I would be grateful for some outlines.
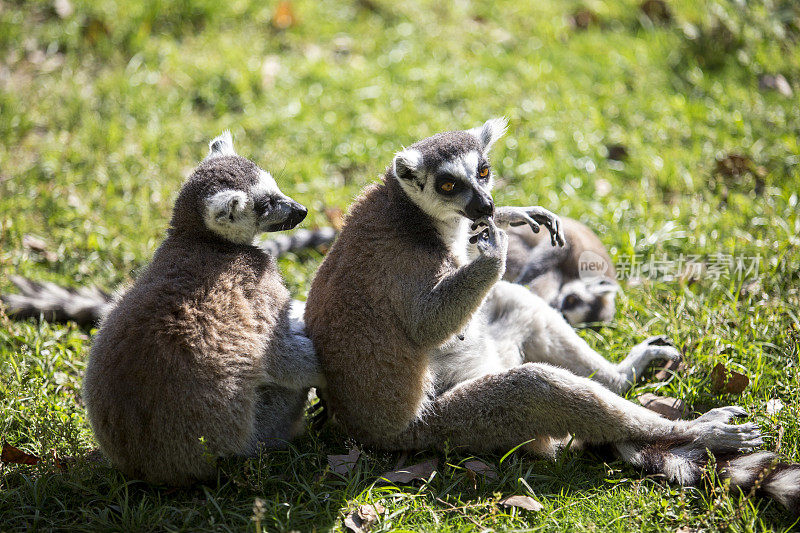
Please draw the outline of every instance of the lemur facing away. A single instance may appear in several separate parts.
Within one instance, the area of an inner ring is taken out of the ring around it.
[[[750,488],[774,456],[769,453],[741,456],[763,443],[756,424],[730,425],[731,418],[747,414],[738,407],[717,408],[692,421],[670,421],[615,394],[627,390],[652,360],[679,358],[678,352],[661,337],[638,344],[620,364],[612,364],[590,348],[560,314],[522,286],[502,281],[506,258],[507,234],[501,229],[513,224],[546,225],[554,242],[563,242],[557,217],[539,207],[494,207],[490,192],[493,180],[486,153],[506,129],[505,121],[495,119],[473,130],[442,133],[413,144],[396,155],[382,182],[368,187],[352,206],[341,233],[318,270],[307,300],[305,318],[327,380],[327,398],[334,415],[351,435],[366,444],[389,450],[443,448],[447,443],[473,451],[508,450],[527,442],[527,448],[551,456],[572,437],[587,443],[611,443],[627,461],[686,485],[698,482],[709,450],[719,455],[722,472],[735,486]],[[800,507],[800,468],[780,464],[761,481],[760,489],[796,510]]]
[[[502,279],[524,285],[554,308],[561,312],[568,322],[574,326],[613,321],[615,314],[615,298],[620,286],[616,283],[613,263],[600,239],[585,225],[573,219],[561,218],[566,243],[565,247],[551,247],[549,240],[543,232],[534,233],[526,226],[508,228],[508,247],[505,272]]]
[[[107,313],[92,346],[85,374],[83,396],[91,426],[105,456],[128,476],[154,483],[184,485],[213,475],[216,456],[254,455],[260,448],[281,447],[302,429],[303,411],[309,388],[323,381],[310,339],[304,336],[302,322],[292,317],[291,300],[273,258],[252,244],[257,233],[290,229],[304,219],[307,209],[281,193],[270,174],[234,152],[229,133],[210,142],[211,152],[184,184],[176,200],[168,234],[144,272]]]

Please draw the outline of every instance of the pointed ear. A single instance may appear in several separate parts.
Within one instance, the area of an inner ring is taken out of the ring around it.
[[[229,130],[225,130],[222,134],[216,137],[209,142],[210,151],[206,159],[209,159],[213,157],[237,155],[234,148],[231,134]]]
[[[496,141],[503,137],[507,131],[508,125],[508,121],[504,116],[499,118],[491,119],[485,122],[482,126],[468,130],[473,135],[478,139],[482,146],[483,152],[487,153]]]
[[[415,178],[422,167],[422,155],[418,150],[409,148],[401,151],[396,154],[393,163],[393,170],[396,177],[405,180],[411,180]]]
[[[614,280],[604,277],[592,281],[591,283],[587,284],[587,288],[594,294],[598,296],[616,295],[620,288],[619,284]]]

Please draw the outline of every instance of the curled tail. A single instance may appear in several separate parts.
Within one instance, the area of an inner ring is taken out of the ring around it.
[[[289,252],[294,252],[308,248],[317,248],[329,245],[334,239],[336,235],[336,230],[331,227],[323,227],[314,230],[300,229],[288,234],[279,234],[257,242],[256,245],[267,253],[276,257]]]
[[[6,307],[6,313],[10,318],[22,319],[42,316],[49,321],[60,322],[73,321],[84,327],[88,327],[100,322],[112,303],[112,296],[104,291],[94,286],[74,288],[65,288],[50,282],[35,282],[20,276],[10,276],[10,280],[20,292],[19,294],[1,294],[0,298]]]
[[[716,469],[721,479],[729,479],[732,487],[738,487],[746,494],[754,493],[774,499],[795,515],[800,515],[800,464],[792,464],[780,461],[776,454],[764,451],[734,456],[717,462]],[[640,467],[652,474],[663,474],[669,481],[688,486],[697,485],[701,480],[702,474],[709,460],[706,450],[688,443],[664,442],[639,447],[631,443],[620,443],[614,446],[625,461]]]

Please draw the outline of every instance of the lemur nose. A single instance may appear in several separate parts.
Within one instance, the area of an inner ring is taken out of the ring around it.
[[[478,192],[474,192],[469,202],[466,207],[465,212],[468,218],[475,220],[487,216],[492,216],[494,212],[494,204],[492,198],[487,194]]]

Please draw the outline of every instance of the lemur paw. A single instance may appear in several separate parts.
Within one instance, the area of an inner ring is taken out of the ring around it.
[[[696,419],[697,421],[729,423],[733,418],[746,416],[747,412],[744,408],[737,406],[727,406],[713,409],[704,414],[700,417]]]
[[[528,225],[534,233],[538,233],[540,229],[540,225],[544,225],[550,233],[551,243],[554,246],[558,245],[563,246],[566,242],[561,222],[558,216],[546,209],[539,206],[521,207],[507,207],[501,207],[496,209],[494,218],[499,227]]]
[[[478,250],[482,256],[495,258],[501,261],[504,266],[505,263],[505,257],[508,244],[508,238],[506,232],[498,228],[494,221],[491,217],[483,217],[473,222],[469,242],[475,244]]]
[[[695,445],[704,447],[715,453],[744,452],[749,452],[763,445],[760,427],[754,423],[749,423],[738,425],[727,424],[719,419],[707,420],[702,417],[692,422],[691,432],[695,437]]]

